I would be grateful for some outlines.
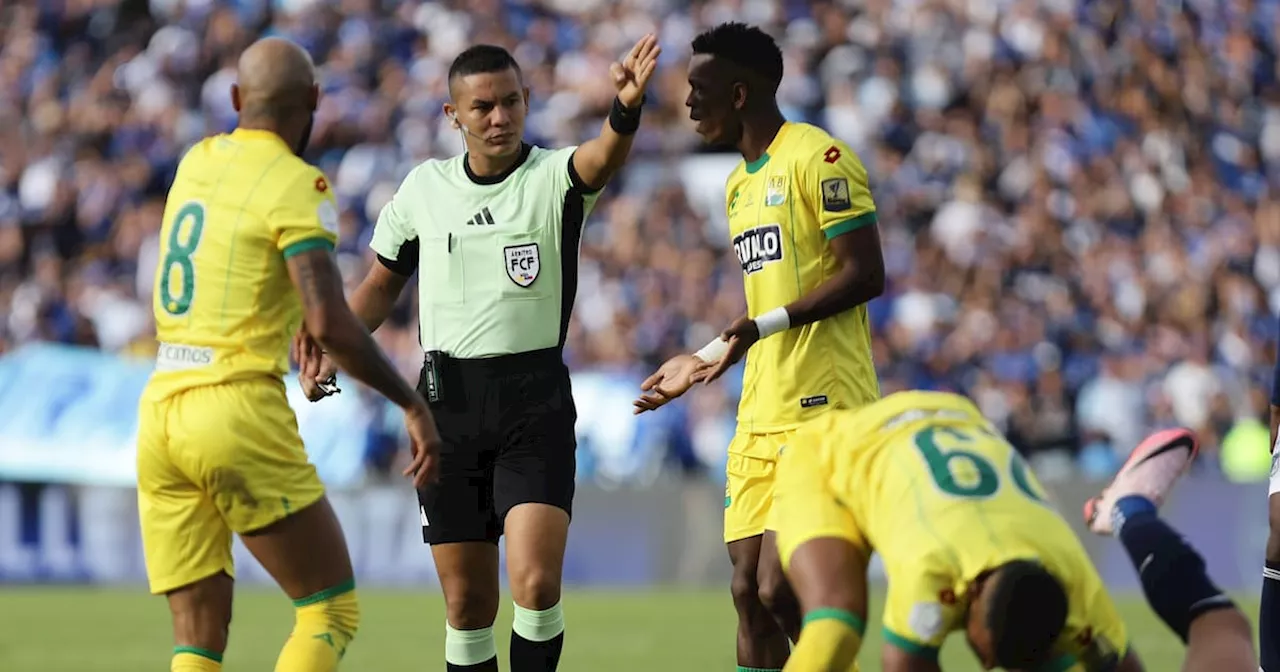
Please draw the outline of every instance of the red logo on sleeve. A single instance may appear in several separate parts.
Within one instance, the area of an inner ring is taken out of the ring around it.
[[[835,146],[832,146],[826,150],[824,154],[824,161],[830,164],[834,164],[842,155],[839,149]]]
[[[326,179],[322,176],[316,178],[314,185],[316,190],[321,193],[327,192],[328,187]]]

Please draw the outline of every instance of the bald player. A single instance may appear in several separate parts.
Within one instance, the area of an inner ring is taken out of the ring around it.
[[[308,331],[343,369],[403,408],[415,459],[405,472],[419,487],[432,477],[440,440],[431,413],[411,385],[401,378],[347,306],[332,251],[338,227],[337,206],[323,173],[299,158],[308,140],[319,95],[313,62],[301,48],[282,39],[265,39],[244,51],[230,96],[240,119],[234,132],[207,138],[189,151],[180,164],[165,207],[153,304],[159,344],[156,365],[140,402],[137,459],[139,511],[150,590],[169,598],[175,641],[171,672],[219,671],[230,625],[233,589],[232,532],[236,533],[295,604],[295,626],[274,668],[280,672],[334,671],[357,630],[359,617],[351,563],[340,526],[298,434],[296,418],[287,401],[283,376],[288,371],[290,336],[304,320]]]

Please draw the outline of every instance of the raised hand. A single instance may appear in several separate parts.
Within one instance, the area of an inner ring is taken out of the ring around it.
[[[627,108],[635,108],[641,104],[648,82],[656,70],[658,60],[661,50],[655,35],[649,33],[636,43],[621,63],[613,63],[610,68],[615,84],[619,101]]]

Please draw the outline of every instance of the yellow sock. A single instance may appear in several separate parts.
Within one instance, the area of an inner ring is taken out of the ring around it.
[[[806,614],[800,640],[791,653],[784,668],[784,672],[847,672],[857,669],[855,662],[861,643],[861,636],[865,626],[863,619],[843,609],[824,608]]]
[[[196,647],[180,646],[174,648],[174,654],[171,660],[170,672],[220,672],[222,667],[221,663],[222,655],[215,652]]]
[[[359,610],[353,579],[309,597],[294,601],[296,612],[295,626],[277,661],[275,672],[332,672],[338,669],[339,662],[345,653],[358,628]]]

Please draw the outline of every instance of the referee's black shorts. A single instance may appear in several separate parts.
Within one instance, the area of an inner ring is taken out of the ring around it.
[[[441,365],[441,400],[431,406],[442,441],[439,480],[418,490],[424,542],[434,544],[474,541],[498,542],[507,514],[513,507],[525,503],[542,503],[559,507],[571,515],[575,487],[576,411],[571,392],[569,373],[558,348],[483,359],[448,359]],[[417,390],[425,396],[425,366]]]

